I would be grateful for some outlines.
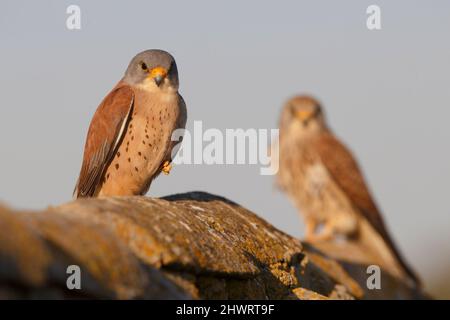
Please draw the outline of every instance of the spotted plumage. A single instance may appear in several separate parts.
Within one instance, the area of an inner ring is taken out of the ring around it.
[[[139,195],[147,192],[153,179],[161,173],[169,173],[172,159],[172,150],[178,142],[170,140],[174,130],[185,127],[186,119],[186,107],[183,99],[178,92],[178,74],[175,61],[171,55],[161,50],[147,50],[134,57],[129,66],[123,78],[102,102],[95,113],[90,125],[86,141],[82,166],[74,193],[75,197],[109,196],[118,195]]]

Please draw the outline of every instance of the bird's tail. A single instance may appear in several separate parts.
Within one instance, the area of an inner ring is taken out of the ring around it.
[[[360,227],[367,230],[362,230],[362,234],[369,235],[371,236],[361,237],[365,247],[372,248],[375,252],[375,254],[379,255],[381,260],[384,262],[395,271],[400,271],[395,273],[400,273],[402,278],[410,285],[415,288],[421,288],[422,284],[420,279],[409,264],[408,264],[384,226],[383,230],[376,230],[368,223],[364,224]],[[374,234],[379,235],[374,237]]]

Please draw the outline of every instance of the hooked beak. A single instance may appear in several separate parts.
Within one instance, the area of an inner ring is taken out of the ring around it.
[[[164,78],[161,76],[159,75],[155,77],[154,80],[157,86],[161,86],[160,85],[162,82]]]
[[[154,67],[149,73],[149,77],[153,79],[158,87],[159,87],[167,75],[167,71],[165,68],[161,67]]]
[[[312,112],[308,110],[298,110],[296,114],[297,118],[301,120],[301,122],[306,122],[311,118],[312,114]]]

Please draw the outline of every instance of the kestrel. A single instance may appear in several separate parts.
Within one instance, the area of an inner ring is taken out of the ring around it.
[[[75,198],[84,197],[127,195],[142,195],[147,192],[153,179],[162,172],[168,174],[171,168],[172,150],[179,141],[172,141],[171,136],[174,130],[185,127],[187,114],[184,100],[178,92],[179,83],[177,67],[174,58],[167,52],[160,50],[147,50],[136,55],[131,61],[124,76],[100,104],[91,121],[85,144],[82,166],[74,192]]]
[[[288,101],[282,112],[280,121],[279,168],[277,175],[277,183],[288,195],[304,216],[306,227],[306,237],[307,241],[334,240],[342,238],[360,242],[363,237],[368,238],[369,246],[376,246],[374,239],[378,238],[384,244],[383,248],[377,247],[377,251],[386,251],[405,276],[417,284],[418,278],[405,262],[388,233],[379,210],[373,200],[357,163],[349,150],[339,141],[328,127],[320,104],[313,98],[306,96],[298,96]],[[372,235],[368,235],[367,224],[373,230]]]

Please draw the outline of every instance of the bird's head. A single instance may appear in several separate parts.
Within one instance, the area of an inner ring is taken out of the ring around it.
[[[285,105],[283,109],[280,121],[280,130],[290,132],[294,131],[299,134],[304,135],[313,134],[327,129],[323,112],[319,102],[315,99],[309,96],[297,96],[290,99]]]
[[[149,91],[163,90],[164,91],[177,91],[179,83],[178,78],[178,73],[176,63],[173,57],[168,52],[161,50],[153,49],[144,51],[136,55],[131,61],[125,73],[124,80],[126,83],[137,86]]]

